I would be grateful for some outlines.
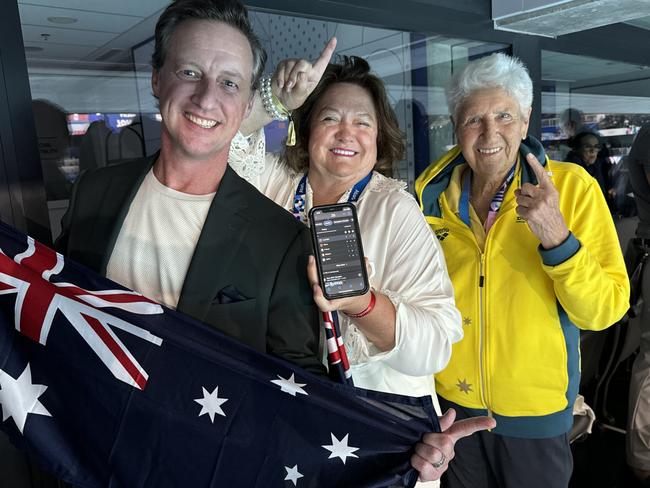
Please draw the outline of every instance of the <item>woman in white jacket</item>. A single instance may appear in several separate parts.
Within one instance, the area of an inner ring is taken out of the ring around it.
[[[389,104],[383,82],[371,72],[366,60],[356,57],[344,57],[342,64],[327,64],[333,47],[332,42],[314,66],[303,60],[287,60],[279,65],[272,80],[263,82],[262,93],[257,94],[251,116],[242,126],[243,135],[238,134],[231,147],[230,166],[268,197],[306,223],[311,206],[350,201],[356,205],[364,251],[369,262],[371,290],[366,295],[327,301],[319,287],[313,257],[308,269],[314,292],[314,298],[321,311],[338,310],[355,386],[380,391],[416,396],[430,395],[439,413],[432,375],[447,365],[453,344],[463,337],[461,318],[456,307],[441,248],[403,182],[383,176],[376,170],[390,168],[404,153],[404,142],[394,113]],[[281,118],[285,107],[292,109],[297,135],[296,146],[288,146],[284,155],[266,154],[262,126],[274,118]],[[442,449],[435,459],[445,461]]]

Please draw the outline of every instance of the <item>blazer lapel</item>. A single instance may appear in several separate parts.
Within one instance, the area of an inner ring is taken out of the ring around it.
[[[100,274],[105,275],[108,263],[123,224],[129,210],[130,206],[138,191],[144,178],[157,158],[158,152],[150,157],[136,161],[125,163],[125,171],[112,178],[110,185],[106,194],[109,197],[104,199],[101,210],[103,214],[114,214],[112,228],[102,232],[107,238],[97,242],[104,247],[102,255],[103,257],[100,267]]]
[[[245,239],[250,220],[245,216],[248,204],[245,196],[250,190],[239,176],[228,166],[212,202],[188,269],[176,309],[201,320],[205,317],[218,291],[231,284],[232,280],[226,265],[234,259]]]

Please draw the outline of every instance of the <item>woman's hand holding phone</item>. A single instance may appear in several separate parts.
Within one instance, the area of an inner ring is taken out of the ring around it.
[[[321,287],[319,283],[319,277],[314,256],[310,254],[308,262],[307,271],[309,283],[312,288],[314,301],[318,307],[322,312],[339,311],[346,313],[355,314],[364,310],[370,302],[371,298],[371,293],[369,290],[366,294],[330,300],[328,300],[324,295]],[[368,259],[364,257],[367,272],[370,274],[370,268]]]
[[[307,268],[308,279],[312,288],[314,301],[319,309],[323,312],[329,312],[337,310],[351,316],[370,309],[371,313],[364,314],[362,318],[353,319],[366,336],[379,350],[384,351],[392,349],[395,345],[395,330],[396,310],[392,303],[387,297],[376,291],[369,291],[365,294],[329,300],[324,296],[320,285],[315,257],[310,255]],[[370,306],[373,292],[377,301],[375,306]],[[365,264],[369,275],[370,273],[369,261],[365,257]]]

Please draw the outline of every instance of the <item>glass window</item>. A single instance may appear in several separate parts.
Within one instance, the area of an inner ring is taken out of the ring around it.
[[[67,206],[71,186],[80,171],[108,165],[120,160],[153,154],[160,146],[160,118],[156,101],[151,94],[149,61],[153,47],[152,37],[157,17],[168,2],[161,0],[99,2],[95,0],[64,2],[60,0],[44,0],[39,6],[19,1],[21,19],[39,144],[53,237],[58,236],[60,219]],[[338,39],[337,53],[362,56],[369,61],[374,71],[383,79],[407,142],[406,157],[395,164],[393,175],[412,185],[417,174],[455,142],[444,96],[444,87],[454,71],[471,59],[499,50],[505,50],[509,46],[425,34],[367,27],[252,11],[251,15],[254,27],[270,55],[266,70],[271,73],[279,61],[288,57],[315,59],[329,38],[335,34]],[[278,122],[267,127],[268,148],[280,152],[286,133],[286,123]]]
[[[629,151],[635,135],[643,124],[650,122],[650,66],[631,64],[617,61],[542,50],[542,141],[550,157],[581,164],[601,182],[614,214],[624,216],[632,212],[634,207],[630,201],[625,158]],[[589,157],[589,150],[597,154],[596,159]],[[594,137],[580,135],[589,131]]]
[[[134,69],[132,47],[151,38],[158,12],[167,5],[167,0],[116,0],[109,2],[70,0],[44,0],[35,4],[19,0],[19,8],[42,168],[53,237],[60,233],[60,220],[67,206],[71,186],[80,171],[110,164],[120,159],[138,157],[147,153],[142,128],[158,118],[157,109],[143,111],[138,90],[139,70]]]
[[[470,60],[498,51],[508,51],[509,45],[482,42],[409,32],[360,26],[346,23],[315,20],[305,18],[251,11],[254,27],[269,55],[266,68],[267,73],[272,73],[276,65],[283,59],[296,58],[316,59],[329,38],[336,36],[338,41],[336,53],[340,55],[357,55],[365,58],[384,82],[391,102],[407,142],[405,159],[396,163],[393,169],[393,176],[405,181],[412,190],[415,177],[432,161],[439,157],[455,143],[444,94],[444,89],[454,71],[463,67]],[[281,152],[287,129],[285,122],[276,122],[266,127],[267,150]],[[137,67],[143,68],[153,49],[153,41],[138,47],[134,52]],[[146,105],[145,111],[154,106],[148,87],[147,77],[139,74],[137,78],[145,88],[140,90],[141,102]]]

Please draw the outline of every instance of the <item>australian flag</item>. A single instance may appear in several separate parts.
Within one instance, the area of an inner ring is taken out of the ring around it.
[[[430,398],[413,398],[367,391],[316,377],[282,360],[259,353],[198,322],[101,277],[0,222],[0,401],[3,429],[17,446],[27,451],[57,477],[80,487],[356,487],[413,486],[418,476],[408,463],[414,446],[424,432],[439,430]]]

